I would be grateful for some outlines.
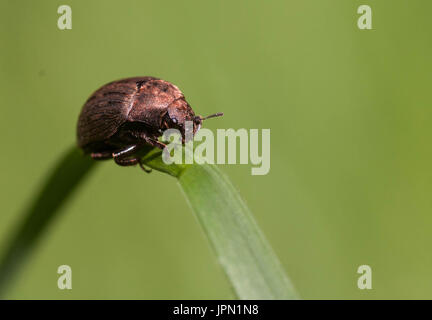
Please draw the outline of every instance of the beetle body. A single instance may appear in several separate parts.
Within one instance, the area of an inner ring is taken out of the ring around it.
[[[140,161],[139,152],[154,147],[162,148],[166,146],[157,140],[163,130],[174,128],[180,130],[184,138],[185,121],[193,121],[193,135],[198,130],[204,118],[196,115],[185,99],[183,94],[178,87],[166,81],[152,77],[133,77],[112,82],[103,86],[91,95],[83,107],[79,117],[77,130],[78,146],[95,159],[108,159],[113,158],[117,164],[124,166],[139,164],[145,170]]]

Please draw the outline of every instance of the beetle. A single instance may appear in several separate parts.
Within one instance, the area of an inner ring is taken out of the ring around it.
[[[79,116],[77,128],[77,134],[78,146],[95,160],[114,159],[115,163],[121,166],[138,165],[147,172],[151,171],[142,166],[140,154],[149,150],[153,147],[164,148],[165,144],[158,140],[165,129],[177,129],[182,133],[183,143],[185,135],[185,122],[190,120],[193,124],[193,136],[200,129],[203,120],[224,115],[220,112],[206,117],[196,116],[183,94],[178,87],[167,81],[153,77],[147,76],[122,79],[111,82],[101,87],[90,96],[84,105]]]

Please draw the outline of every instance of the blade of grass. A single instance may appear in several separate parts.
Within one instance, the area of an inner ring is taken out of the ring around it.
[[[180,186],[185,196],[199,221],[215,252],[221,265],[227,276],[238,298],[243,299],[297,299],[297,294],[290,281],[286,275],[277,257],[261,232],[249,210],[237,191],[230,182],[227,177],[220,172],[216,166],[207,164],[201,165],[165,165],[160,156],[160,151],[155,150],[142,159],[146,165],[154,169],[168,173],[177,178]]]
[[[51,222],[59,215],[61,207],[64,206],[67,200],[96,162],[87,157],[83,157],[80,151],[75,146],[64,154],[48,176],[41,189],[25,212],[22,223],[15,232],[9,241],[2,259],[0,261],[0,295],[2,295],[7,287],[35,247],[39,239]]]
[[[260,231],[246,205],[228,179],[214,165],[166,165],[162,160],[160,150],[154,149],[144,156],[143,161],[147,166],[175,177],[208,237],[210,243],[238,298],[243,299],[295,299],[297,295],[276,256]],[[9,242],[7,251],[0,263],[0,295],[34,248],[37,242],[49,224],[59,213],[66,200],[87,174],[96,162],[84,156],[74,147],[60,161],[27,211],[23,222]]]

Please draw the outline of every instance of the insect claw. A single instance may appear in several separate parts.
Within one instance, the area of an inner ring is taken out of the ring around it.
[[[152,171],[151,167],[150,169],[147,169],[142,163],[140,159],[138,163],[140,167],[140,168],[147,173],[151,173]]]

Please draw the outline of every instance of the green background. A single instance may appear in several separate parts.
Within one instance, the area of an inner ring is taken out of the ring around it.
[[[250,165],[221,165],[240,191],[303,298],[345,298],[349,299],[404,298],[432,298],[431,136],[432,25],[430,1],[352,1],[342,0],[288,1],[3,1],[0,5],[0,93],[1,105],[0,134],[2,153],[0,160],[0,252],[21,218],[20,214],[58,158],[74,142],[77,118],[84,101],[98,87],[115,79],[139,75],[154,75],[179,85],[196,112],[203,115],[223,111],[226,116],[204,123],[207,128],[271,128],[271,172],[265,176],[251,176]],[[101,164],[69,201],[62,215],[52,224],[6,298],[85,298],[201,299],[234,298],[228,283],[201,230],[173,178],[157,172],[147,175],[136,168],[122,168],[109,161]],[[73,289],[62,291],[57,288],[57,266],[69,264],[73,271]],[[373,273],[373,290],[357,289],[357,267],[363,264],[371,265]],[[373,13],[373,30],[359,30],[357,8],[362,4],[371,5]],[[72,30],[59,31],[57,9],[62,3],[72,6]]]

